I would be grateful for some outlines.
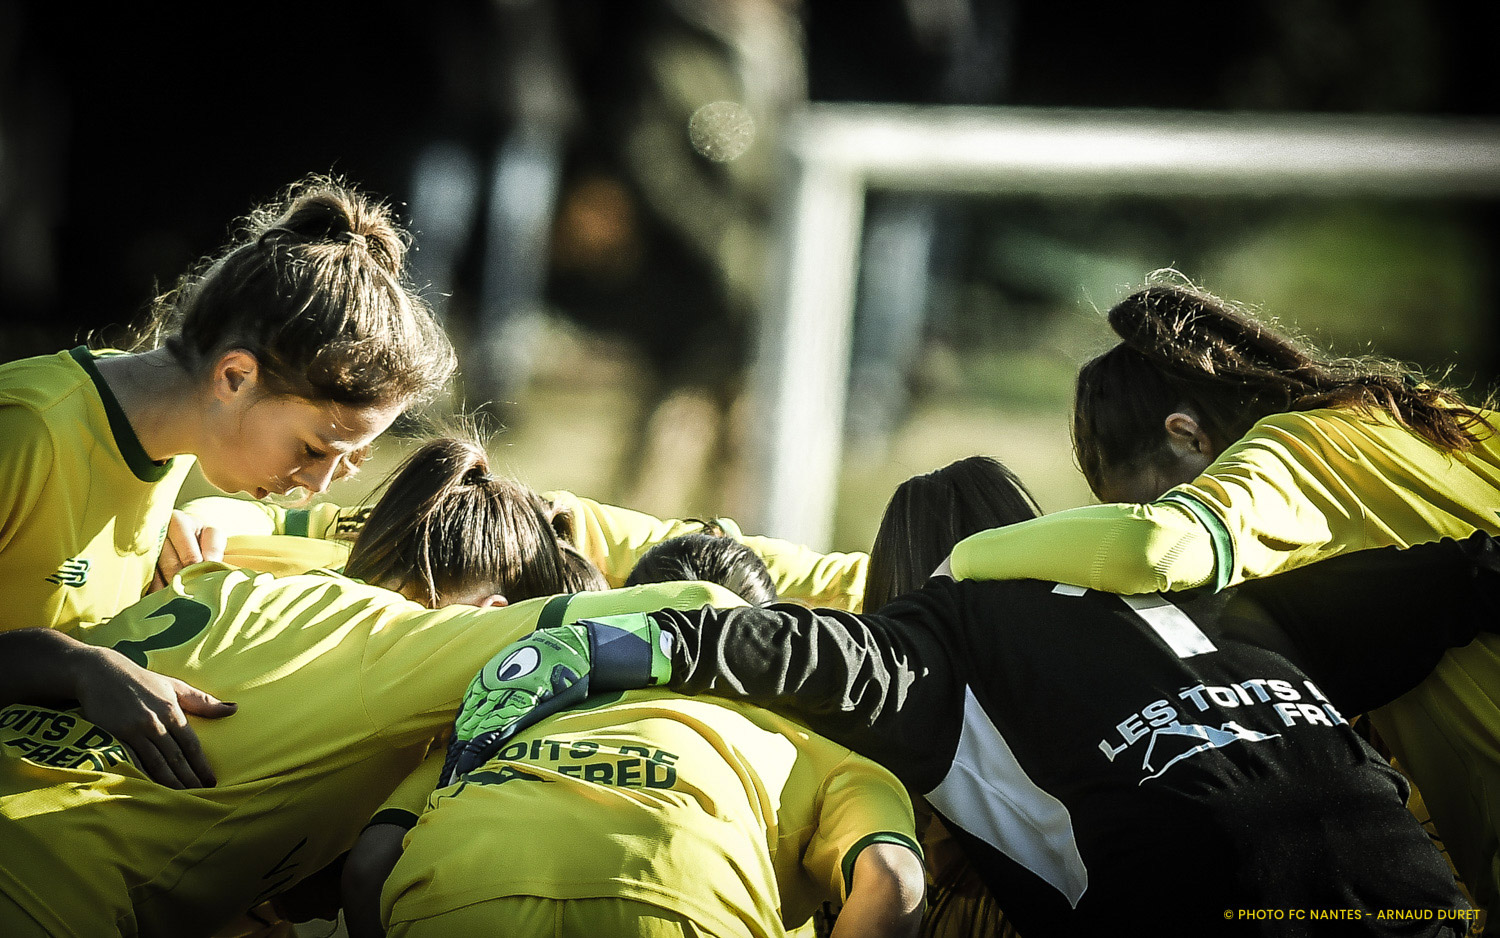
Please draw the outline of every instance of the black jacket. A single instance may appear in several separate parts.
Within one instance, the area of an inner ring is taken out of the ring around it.
[[[1447,866],[1404,806],[1407,784],[1351,729],[1343,715],[1385,702],[1422,679],[1447,646],[1465,643],[1492,620],[1497,592],[1493,543],[1482,537],[1409,551],[1373,551],[1332,561],[1223,594],[1170,604],[1158,597],[1120,597],[1033,581],[957,583],[942,579],[867,616],[790,606],[652,614],[675,640],[673,689],[745,698],[795,714],[817,731],[887,766],[933,805],[1022,934],[1117,933],[1146,923],[1158,933],[1434,935],[1465,932],[1467,908]]]

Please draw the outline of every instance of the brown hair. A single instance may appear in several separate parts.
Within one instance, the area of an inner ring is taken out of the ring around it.
[[[591,591],[604,591],[610,588],[607,579],[597,566],[580,552],[576,547],[564,540],[559,540],[563,570],[563,580],[560,591],[573,593]]]
[[[677,536],[658,543],[641,556],[625,582],[625,586],[684,580],[695,580],[716,583],[736,594],[754,607],[776,602],[777,592],[774,580],[762,559],[749,547],[727,535],[700,532]]]
[[[1032,495],[1012,472],[995,458],[974,455],[932,472],[910,478],[897,487],[883,515],[871,552],[862,609],[871,612],[898,596],[921,587],[959,541],[973,533],[1037,517],[1041,513]]]
[[[1096,494],[1109,470],[1135,470],[1165,456],[1164,420],[1183,406],[1193,410],[1210,442],[1221,450],[1241,438],[1257,420],[1276,413],[1334,407],[1384,413],[1438,447],[1450,451],[1467,449],[1483,437],[1490,424],[1452,391],[1424,383],[1411,368],[1381,357],[1334,358],[1320,353],[1301,340],[1260,321],[1241,308],[1187,283],[1157,283],[1136,291],[1108,311],[1108,322],[1122,342],[1084,365],[1077,378],[1073,424],[1074,449],[1081,469]]]
[[[355,406],[394,402],[417,403],[433,397],[455,372],[456,355],[428,305],[404,279],[408,236],[396,223],[387,207],[340,181],[312,175],[289,187],[281,197],[250,212],[233,243],[189,274],[154,303],[148,339],[166,347],[194,375],[226,351],[243,348],[255,355],[272,392]]]
[[[570,580],[548,506],[533,490],[517,481],[491,474],[485,447],[478,440],[450,437],[429,441],[405,461],[388,482],[351,551],[345,570],[349,576],[407,593],[432,606],[442,605],[445,596],[482,587],[496,590],[512,602],[569,591]]]

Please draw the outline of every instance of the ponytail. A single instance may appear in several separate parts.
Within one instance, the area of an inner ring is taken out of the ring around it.
[[[1188,284],[1159,282],[1134,292],[1108,311],[1108,321],[1121,344],[1086,364],[1078,374],[1074,413],[1074,444],[1081,469],[1096,492],[1106,470],[1135,467],[1161,450],[1161,426],[1167,415],[1186,407],[1193,410],[1210,441],[1221,450],[1242,437],[1256,422],[1269,414],[1325,408],[1347,408],[1369,413],[1381,412],[1446,451],[1467,450],[1492,429],[1482,416],[1452,391],[1422,382],[1415,371],[1395,361],[1375,356],[1333,358],[1259,320],[1241,308]]]
[[[385,206],[337,180],[313,175],[291,186],[282,197],[250,212],[234,242],[155,301],[150,332],[155,343],[164,345],[189,372],[199,373],[225,352],[239,347],[254,354],[272,391],[353,406],[420,403],[438,394],[455,370],[456,355],[427,303],[406,280],[405,264],[409,238]]]
[[[517,481],[492,475],[484,446],[476,440],[449,437],[430,441],[409,457],[393,475],[355,543],[345,570],[350,576],[401,591],[432,606],[442,605],[446,597],[482,588],[497,591],[513,602],[566,591],[570,578],[546,505],[534,491]]]

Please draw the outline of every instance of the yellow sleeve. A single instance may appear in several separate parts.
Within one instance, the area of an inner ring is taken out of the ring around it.
[[[437,786],[445,758],[444,747],[435,747],[419,767],[404,779],[371,819],[369,824],[393,824],[410,830],[424,811],[429,797]]]
[[[1176,500],[1140,505],[1110,504],[1075,508],[970,536],[956,546],[951,556],[952,572],[957,579],[1039,579],[1116,593],[1135,594],[1194,587],[1207,583],[1216,571],[1213,536],[1192,509]]]
[[[325,502],[302,508],[289,508],[269,503],[228,496],[206,496],[188,501],[182,508],[202,521],[231,535],[284,535],[326,539],[352,539],[362,528],[370,509],[362,506],[347,507]]]
[[[862,553],[820,553],[797,544],[774,538],[743,535],[738,525],[730,519],[716,517],[715,521],[727,534],[746,544],[764,560],[776,586],[779,598],[809,605],[858,611],[863,595],[869,556]],[[666,539],[703,530],[701,521],[662,520],[644,513],[599,503],[564,491],[544,493],[543,497],[559,508],[572,512],[575,520],[575,546],[604,573],[611,586],[622,586],[642,554]]]
[[[44,422],[31,409],[6,405],[0,411],[0,499],[0,582],[5,582],[7,610],[0,622],[0,630],[32,626],[57,626],[62,605],[61,590],[45,579],[52,571],[36,561],[35,543],[39,537],[51,540],[54,528],[39,508],[47,481],[51,477],[56,460],[52,437]]]
[[[860,552],[822,554],[804,546],[780,539],[745,535],[739,539],[758,554],[765,563],[775,583],[780,600],[797,602],[814,607],[842,609],[857,612],[861,610],[868,568],[868,554]]]
[[[267,503],[228,496],[206,496],[190,500],[182,505],[182,509],[203,523],[219,529],[229,536],[242,535],[257,536],[277,534],[280,508]]]
[[[1464,537],[1478,528],[1497,531],[1496,505],[1500,503],[1500,465],[1494,435],[1468,451],[1448,453],[1386,417],[1345,410],[1316,410],[1274,415],[1259,422],[1245,437],[1222,453],[1205,474],[1174,492],[1204,507],[1209,517],[1221,521],[1230,545],[1222,554],[1218,580],[1227,585],[1292,569],[1323,558],[1384,546],[1408,546],[1447,537]]]
[[[31,409],[15,406],[0,407],[0,438],[6,442],[0,449],[0,551],[4,550],[12,534],[24,521],[38,501],[55,460],[51,434],[44,422]]]
[[[951,568],[958,578],[991,579],[1037,578],[1123,593],[1178,590],[1207,584],[1222,588],[1349,552],[1383,546],[1403,546],[1497,528],[1495,510],[1500,480],[1500,441],[1485,441],[1471,452],[1448,454],[1388,419],[1345,410],[1318,410],[1267,416],[1220,456],[1197,478],[1145,506],[1104,505],[1070,510],[969,537],[954,549]]]
[[[542,497],[558,508],[572,513],[574,520],[574,546],[603,572],[612,588],[623,585],[639,558],[654,545],[670,538],[700,531],[703,525],[697,521],[662,520],[644,513],[604,504],[563,491],[544,493]]]
[[[351,542],[272,534],[266,535],[232,535],[227,540],[223,562],[227,565],[280,576],[300,574],[316,569],[340,569],[347,563]]]
[[[861,756],[851,754],[828,777],[823,791],[816,831],[809,841],[802,860],[804,868],[814,881],[824,885],[827,895],[837,895],[841,901],[847,898],[855,862],[861,850],[874,843],[896,843],[907,847],[920,857],[922,853],[916,837],[913,809],[907,791],[889,771]]]

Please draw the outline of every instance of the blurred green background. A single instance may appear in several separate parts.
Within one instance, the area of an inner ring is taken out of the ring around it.
[[[231,220],[305,172],[338,172],[389,198],[416,234],[413,277],[427,289],[459,345],[464,374],[445,407],[482,410],[495,431],[495,462],[541,489],[564,488],[665,516],[727,515],[754,524],[745,453],[756,416],[745,395],[786,173],[780,147],[788,118],[809,102],[1197,111],[1494,120],[1500,97],[1488,31],[1474,5],[1453,0],[1264,0],[1075,6],[1030,0],[724,0],[542,0],[260,4],[239,12],[233,31],[203,24],[199,7],[171,3],[90,12],[85,29],[70,8],[0,0],[0,360],[55,351],[133,320],[156,292],[226,240]],[[866,219],[906,217],[893,246],[866,244],[864,274],[918,270],[907,282],[862,279],[847,441],[830,548],[866,549],[887,496],[904,477],[983,451],[1012,465],[1050,511],[1089,500],[1070,453],[1067,417],[1075,368],[1111,344],[1099,313],[1156,269],[1169,267],[1346,353],[1376,352],[1414,361],[1483,397],[1500,371],[1495,264],[1500,227],[1493,200],[1352,199],[939,196],[909,202],[873,191]],[[732,100],[755,120],[752,146],[726,163],[694,150],[686,127],[702,106]],[[388,437],[361,477],[335,488],[333,499],[360,501],[410,447],[417,422]]]
[[[1157,268],[1172,267],[1219,294],[1241,300],[1325,346],[1346,354],[1378,353],[1413,362],[1482,400],[1495,380],[1491,273],[1473,205],[1456,202],[1149,202],[1005,201],[972,199],[954,202],[973,230],[966,263],[931,286],[941,306],[924,325],[920,351],[901,379],[910,394],[888,432],[847,439],[835,521],[834,550],[867,550],[886,500],[899,481],[979,451],[997,456],[1017,471],[1048,511],[1088,502],[1090,495],[1074,465],[1068,433],[1073,378],[1079,364],[1113,344],[1101,313]],[[546,317],[539,342],[548,350],[525,387],[489,420],[496,464],[540,489],[562,488],[667,517],[746,516],[742,452],[718,444],[717,410],[707,396],[688,392],[671,399],[655,425],[660,447],[639,470],[633,428],[647,424],[648,365],[627,344],[553,314]],[[417,426],[386,438],[359,478],[340,484],[330,496],[344,502],[362,499],[409,449]],[[731,436],[743,436],[747,412],[743,401],[730,408]],[[210,491],[202,481],[191,483],[185,497]]]

